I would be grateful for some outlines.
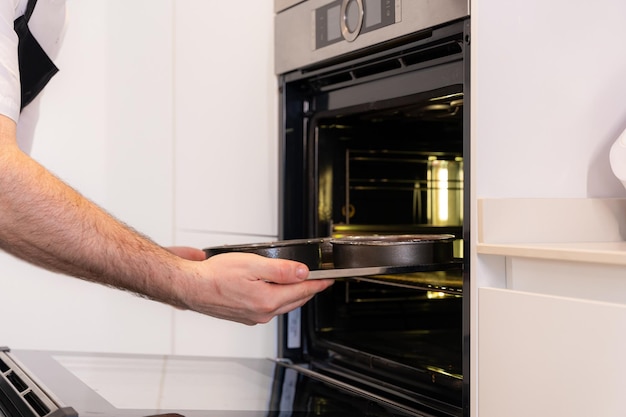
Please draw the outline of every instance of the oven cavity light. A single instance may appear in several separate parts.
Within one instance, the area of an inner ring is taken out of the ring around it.
[[[438,209],[438,217],[442,222],[446,222],[448,219],[448,169],[446,164],[442,164],[439,174],[438,183],[438,187],[440,191],[438,195],[439,196]]]
[[[429,299],[439,299],[446,298],[447,296],[447,294],[443,292],[429,291],[427,291],[426,296]]]
[[[457,226],[461,224],[463,216],[462,209],[463,165],[462,157],[456,157],[453,159],[438,159],[436,155],[428,157],[428,168],[426,173],[427,179],[427,191],[428,195],[427,216],[429,224],[437,226]]]
[[[428,217],[433,225],[439,225],[446,224],[449,218],[448,209],[448,172],[447,161],[439,160],[433,155],[428,158],[428,169],[427,174],[429,201]]]

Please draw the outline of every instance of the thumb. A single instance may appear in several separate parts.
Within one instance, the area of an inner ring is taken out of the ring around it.
[[[308,266],[300,262],[285,259],[263,258],[264,260],[261,265],[263,270],[261,279],[278,284],[290,284],[305,281],[309,274]]]
[[[193,261],[202,261],[206,259],[206,255],[204,251],[200,249],[190,247],[178,246],[173,246],[165,248],[165,249],[174,254],[182,258]]]

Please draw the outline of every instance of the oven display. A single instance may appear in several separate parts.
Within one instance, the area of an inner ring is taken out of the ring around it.
[[[315,21],[316,49],[321,48],[345,40],[352,41],[360,34],[372,31],[395,23],[396,17],[396,0],[337,0],[315,10]],[[346,38],[346,33],[342,33],[342,23],[352,36],[351,38]]]

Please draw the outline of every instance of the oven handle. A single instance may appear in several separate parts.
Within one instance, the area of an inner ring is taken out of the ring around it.
[[[352,385],[316,371],[304,366],[292,363],[291,361],[282,359],[281,358],[275,359],[270,359],[275,363],[286,368],[294,370],[299,373],[315,380],[338,387],[361,396],[372,399],[375,401],[383,403],[395,409],[399,410],[403,413],[409,413],[412,415],[417,415],[418,411],[416,409],[406,406],[377,394]],[[397,396],[413,400],[413,399],[395,391],[391,392]],[[378,387],[383,391],[389,391],[389,388],[382,386]]]

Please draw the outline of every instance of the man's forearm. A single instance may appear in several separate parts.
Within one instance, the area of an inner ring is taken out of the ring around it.
[[[201,262],[204,254],[201,250],[174,248],[166,250],[118,221],[61,181],[18,149],[15,138],[16,124],[0,114],[0,248],[30,262],[55,271],[122,289],[181,308],[190,309],[203,314],[247,324],[266,323],[274,317],[299,307],[333,283],[328,280],[305,280],[309,273],[305,264],[279,259],[271,259],[248,253],[235,253],[218,255]]]
[[[51,270],[121,288],[178,306],[181,302],[175,298],[179,268],[180,259],[118,221],[47,171],[33,160],[16,149],[4,150],[0,156],[0,246],[14,255]]]

